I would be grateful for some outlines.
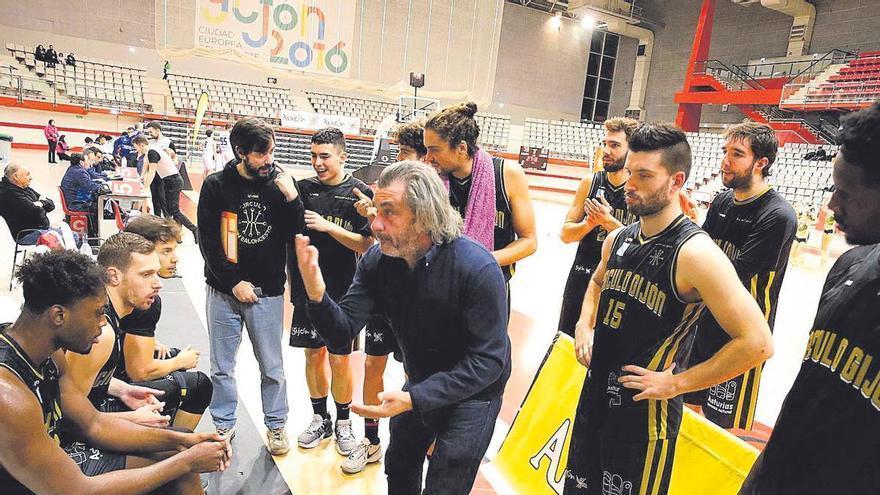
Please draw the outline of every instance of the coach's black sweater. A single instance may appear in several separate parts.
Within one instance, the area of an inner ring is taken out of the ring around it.
[[[268,181],[247,180],[241,177],[236,168],[238,161],[234,160],[227,164],[222,172],[208,176],[203,183],[198,204],[198,218],[199,244],[205,263],[205,274],[207,284],[219,291],[231,295],[233,287],[243,280],[261,289],[264,296],[278,296],[283,294],[285,279],[286,245],[295,233],[304,229],[303,204],[300,197],[288,203],[274,181],[278,170],[273,171]]]

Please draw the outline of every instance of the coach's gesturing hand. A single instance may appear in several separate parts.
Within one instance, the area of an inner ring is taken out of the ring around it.
[[[298,234],[295,239],[296,256],[299,269],[309,300],[316,303],[322,301],[326,287],[318,262],[319,254],[317,249],[311,245],[309,237]]]
[[[363,418],[379,418],[392,417],[413,409],[410,392],[400,391],[388,391],[379,393],[378,397],[381,402],[379,406],[371,405],[352,404],[350,409]]]
[[[353,188],[352,191],[359,200],[354,204],[358,214],[372,221],[372,219],[376,216],[377,212],[371,198],[356,188]]]

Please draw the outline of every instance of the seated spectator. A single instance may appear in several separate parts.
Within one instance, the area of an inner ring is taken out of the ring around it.
[[[76,66],[76,61],[75,56],[72,52],[68,54],[66,58],[66,65],[72,66]]]
[[[46,51],[44,47],[40,44],[35,48],[34,55],[35,60],[45,62],[46,60]]]
[[[13,162],[7,165],[0,183],[0,214],[5,220],[13,237],[17,239],[20,244],[27,245],[34,245],[42,234],[50,230],[50,223],[46,213],[53,211],[55,206],[51,199],[42,196],[30,187],[31,181],[31,173],[25,165]],[[37,229],[19,238],[21,232],[28,229]]]
[[[96,194],[101,184],[93,180],[88,170],[91,164],[84,154],[71,154],[70,164],[62,179],[60,187],[66,203],[69,210],[74,211],[87,212],[89,216],[89,235],[97,235],[97,205]],[[87,155],[90,150],[86,150]]]
[[[132,129],[130,126],[127,130],[122,132],[120,136],[113,141],[112,148],[113,149],[112,154],[114,161],[120,166],[127,166],[127,156],[129,153],[129,148],[133,149],[129,135],[129,134]]]
[[[60,135],[56,144],[56,151],[57,157],[64,161],[70,161],[69,146],[66,142],[66,135]]]
[[[98,174],[103,176],[105,171],[115,171],[116,166],[114,162],[110,159],[110,155],[106,154],[102,149],[95,147],[90,147],[89,150],[93,152],[95,156],[94,160],[92,163],[92,169]]]
[[[51,43],[45,53],[45,60],[47,67],[55,67],[55,64],[58,63],[58,57],[57,53]]]

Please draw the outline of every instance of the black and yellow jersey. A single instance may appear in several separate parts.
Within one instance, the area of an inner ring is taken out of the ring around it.
[[[591,364],[588,381],[598,394],[599,402],[592,407],[608,408],[607,417],[599,420],[605,433],[626,440],[657,440],[677,436],[681,418],[682,399],[633,401],[635,391],[625,388],[618,381],[624,365],[635,365],[655,371],[665,370],[674,363],[681,368],[692,343],[692,330],[704,307],[700,302],[690,303],[680,298],[675,283],[678,255],[683,244],[694,236],[703,234],[699,227],[682,214],[661,232],[646,238],[641,231],[641,221],[621,229],[613,242],[598,305]]]
[[[493,157],[493,162],[495,189],[495,201],[494,250],[500,250],[515,241],[517,237],[513,226],[512,209],[507,193],[503,174],[504,166],[504,159],[497,157]],[[472,176],[460,179],[449,174],[449,198],[451,204],[460,214],[464,219],[472,183]],[[505,280],[509,281],[515,271],[515,263],[501,267]]]
[[[853,248],[841,256],[832,268],[826,280],[799,373],[783,404],[771,437],[742,492],[746,494],[864,494],[880,492],[880,244]]]
[[[790,251],[797,228],[797,215],[789,203],[773,189],[768,187],[764,192],[744,201],[736,200],[733,189],[725,191],[717,195],[707,213],[703,228],[732,262],[739,278],[755,300],[772,331],[774,325],[778,298],[786,271]],[[698,401],[709,419],[725,428],[751,429],[754,416],[763,364],[748,371],[743,375],[709,388],[707,395]],[[693,366],[710,358],[730,340],[729,336],[709,312],[705,312],[698,325],[692,354],[687,366]]]
[[[593,199],[604,198],[612,208],[611,215],[623,225],[629,225],[638,219],[629,212],[625,200],[625,182],[617,186],[613,186],[608,179],[607,173],[602,170],[593,175],[589,192],[586,198]],[[595,226],[579,243],[575,257],[574,264],[584,266],[587,271],[592,272],[598,264],[601,258],[602,245],[608,233],[602,226]]]
[[[6,335],[5,330],[8,324],[3,324],[0,328],[0,367],[6,368],[19,378],[34,394],[41,407],[44,424],[48,435],[56,444],[60,444],[60,434],[62,414],[60,401],[59,372],[52,356],[39,365],[32,363],[25,353],[15,340]],[[12,477],[10,473],[0,466],[0,490],[3,494],[18,495],[33,493]]]

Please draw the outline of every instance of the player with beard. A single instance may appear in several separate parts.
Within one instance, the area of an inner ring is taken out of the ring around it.
[[[321,266],[331,297],[340,298],[350,285],[355,272],[357,257],[374,243],[367,219],[359,215],[355,207],[358,197],[354,191],[358,188],[370,197],[373,191],[364,183],[345,172],[344,165],[347,157],[345,137],[338,128],[324,128],[311,137],[311,164],[317,176],[300,180],[297,185],[305,208],[306,232],[322,253]],[[290,346],[304,348],[306,360],[305,375],[314,414],[308,427],[298,436],[298,445],[305,449],[315,448],[325,439],[335,435],[336,450],[341,455],[347,456],[358,446],[349,417],[352,394],[352,374],[349,357],[352,351],[352,341],[340,347],[328,346],[315,330],[307,311],[308,300],[298,268],[294,249],[289,249],[287,265],[290,277],[291,298],[294,308],[290,334]],[[327,410],[327,397],[332,389],[337,418],[334,424]]]
[[[105,272],[87,256],[69,250],[37,255],[27,260],[17,273],[23,287],[24,301],[21,314],[13,324],[0,326],[0,491],[6,495],[89,493],[114,494],[173,493],[203,494],[198,473],[222,470],[229,466],[231,452],[217,435],[188,433],[158,428],[146,428],[96,410],[73,381],[63,350],[69,355],[90,353],[99,343],[105,319]],[[68,445],[61,435],[68,430],[79,432],[89,446]]]
[[[772,332],[774,324],[779,294],[787,268],[790,250],[797,226],[797,216],[790,204],[766,182],[777,154],[777,141],[774,130],[765,124],[747,122],[731,127],[726,131],[721,164],[722,183],[729,189],[715,196],[702,227],[731,260],[743,285],[748,289],[762,311]],[[686,397],[686,402],[701,406],[703,414],[721,427],[750,430],[752,426],[763,364],[742,375]],[[688,366],[696,365],[715,354],[730,339],[711,314],[705,314],[700,320]]]
[[[880,493],[880,337],[880,222],[880,108],[880,104],[876,104],[842,119],[838,139],[841,148],[833,164],[834,189],[829,205],[847,243],[855,246],[836,261],[826,279],[800,370],[783,404],[771,436],[740,491],[740,495],[804,494],[802,495]]]
[[[273,130],[258,118],[246,117],[238,121],[231,131],[230,140],[236,156],[221,172],[209,175],[203,184],[198,205],[198,229],[201,252],[205,262],[207,323],[210,341],[211,377],[215,391],[209,409],[218,432],[229,437],[233,436],[238,400],[235,373],[235,360],[241,342],[243,327],[247,329],[260,370],[261,395],[269,452],[276,456],[289,452],[289,442],[285,431],[288,409],[281,343],[284,302],[286,247],[293,235],[304,228],[303,206],[293,179],[274,164],[275,137]]]
[[[603,494],[603,479],[617,478],[634,493],[667,494],[669,486],[677,437],[682,415],[681,394],[706,388],[748,370],[772,355],[772,342],[768,326],[754,300],[738,281],[734,268],[717,245],[683,214],[678,196],[691,168],[690,147],[682,130],[667,124],[643,124],[630,135],[626,167],[631,174],[625,185],[627,207],[640,220],[609,234],[602,248],[602,258],[591,279],[576,330],[575,354],[580,363],[589,368],[575,416],[564,486],[564,494]],[[693,327],[706,305],[732,339],[708,360],[683,372],[674,373],[689,353]]]
[[[603,141],[603,170],[584,177],[580,183],[562,228],[561,237],[564,243],[578,242],[578,248],[564,290],[558,330],[574,337],[574,328],[580,315],[582,302],[593,271],[601,258],[601,248],[608,232],[633,222],[636,218],[628,212],[624,195],[624,185],[630,174],[624,167],[628,150],[627,139],[639,124],[636,120],[627,118],[613,118],[604,121],[605,133]]]

